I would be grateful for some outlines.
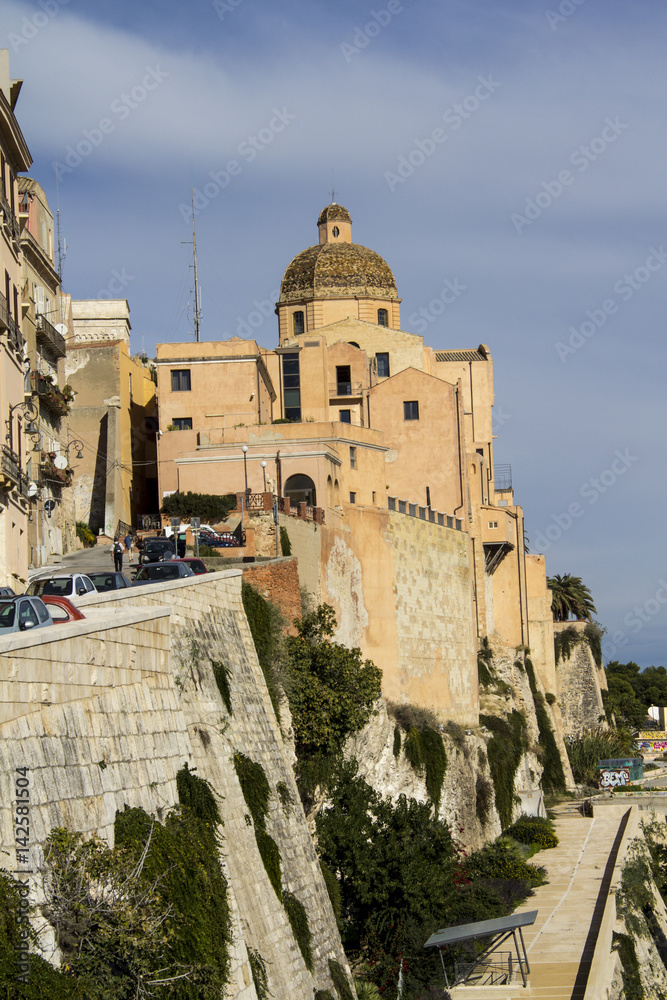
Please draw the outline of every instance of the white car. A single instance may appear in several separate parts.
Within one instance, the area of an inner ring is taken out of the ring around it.
[[[29,585],[25,593],[34,596],[50,595],[63,597],[82,596],[88,593],[96,593],[97,590],[90,578],[84,574],[78,573],[60,574],[33,580]]]

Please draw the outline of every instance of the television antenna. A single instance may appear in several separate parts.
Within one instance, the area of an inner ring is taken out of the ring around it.
[[[200,342],[200,332],[201,310],[200,295],[198,281],[196,238],[194,202],[194,188],[191,189],[192,201],[192,227],[193,239],[191,243],[193,250],[194,286],[194,329],[196,342]],[[182,241],[182,243],[190,243],[190,241]]]

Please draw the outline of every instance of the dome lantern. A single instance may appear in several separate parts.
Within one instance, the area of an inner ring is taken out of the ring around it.
[[[319,244],[330,243],[351,243],[351,216],[347,209],[333,202],[322,210],[318,218]]]

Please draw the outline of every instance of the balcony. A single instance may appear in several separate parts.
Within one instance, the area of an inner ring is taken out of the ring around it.
[[[360,382],[338,382],[329,386],[329,396],[330,400],[343,398],[347,399],[354,398],[362,398],[363,384]]]
[[[50,346],[55,354],[59,357],[66,357],[66,344],[65,339],[41,313],[36,316],[36,331],[37,341]]]
[[[31,372],[30,378],[32,393],[38,397],[40,402],[56,417],[61,417],[68,414],[73,396],[72,390],[67,386],[62,391],[48,378],[38,372]]]
[[[3,444],[0,456],[0,491],[8,492],[16,488],[21,481],[20,463],[19,456],[7,446]]]
[[[11,241],[18,247],[20,236],[20,226],[17,218],[11,208],[10,204],[4,196],[0,195],[0,210],[2,213],[2,224],[8,238]]]
[[[54,485],[65,486],[71,486],[73,478],[74,472],[72,468],[58,469],[54,463],[57,454],[41,452],[40,461],[40,480]]]
[[[0,293],[0,333],[6,334],[9,346],[18,354],[22,356],[24,341],[17,324],[12,316],[5,296]]]

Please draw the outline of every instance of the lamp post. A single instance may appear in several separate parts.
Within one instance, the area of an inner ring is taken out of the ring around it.
[[[247,499],[249,492],[247,473],[247,453],[248,449],[247,445],[243,445],[242,448],[244,463],[245,494]]]
[[[77,449],[76,459],[83,459],[83,449],[84,445],[83,442],[77,439],[71,439],[68,443],[67,447],[64,449],[66,454],[69,460],[69,452],[70,448],[74,447],[78,448]]]
[[[262,469],[263,473],[263,477],[264,493],[268,492],[267,491],[266,478],[266,472],[267,462],[263,460],[260,464],[261,464]]]

